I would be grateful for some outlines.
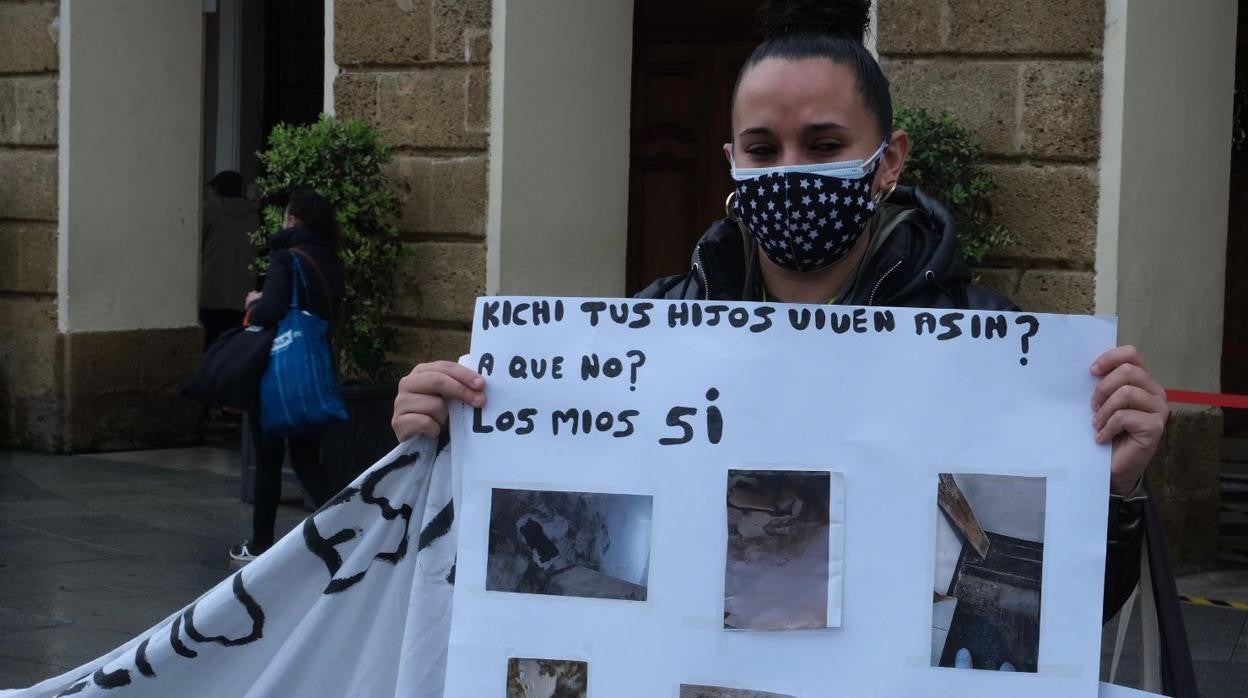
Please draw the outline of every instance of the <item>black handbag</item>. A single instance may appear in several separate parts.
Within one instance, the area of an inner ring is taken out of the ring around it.
[[[258,405],[261,378],[268,365],[272,345],[277,328],[250,326],[232,329],[224,333],[204,353],[196,370],[182,387],[182,395],[214,407],[227,407],[254,412]]]

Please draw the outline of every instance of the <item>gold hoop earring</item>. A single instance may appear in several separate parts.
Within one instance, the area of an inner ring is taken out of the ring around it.
[[[875,201],[877,206],[888,200],[895,191],[898,185],[898,184],[895,180],[886,191],[881,191],[877,193]]]
[[[727,197],[725,201],[725,211],[726,217],[733,220],[737,220],[733,214],[733,209],[737,196],[737,192],[734,188]]]

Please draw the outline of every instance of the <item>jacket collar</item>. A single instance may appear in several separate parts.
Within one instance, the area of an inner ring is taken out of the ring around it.
[[[271,250],[279,250],[311,244],[323,244],[324,240],[318,235],[301,225],[283,229],[269,237],[269,246]]]

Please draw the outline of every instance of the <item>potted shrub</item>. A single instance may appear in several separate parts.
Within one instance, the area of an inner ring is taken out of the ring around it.
[[[398,289],[400,267],[409,251],[401,244],[395,222],[400,214],[400,190],[403,185],[385,173],[391,155],[374,126],[359,120],[340,121],[324,114],[317,122],[306,125],[278,124],[270,134],[267,149],[258,153],[264,173],[257,181],[263,199],[269,203],[263,208],[263,229],[253,234],[253,242],[263,249],[269,236],[281,230],[283,215],[282,203],[290,192],[304,188],[317,191],[334,205],[341,234],[341,257],[345,268],[346,296],[335,323],[334,344],[350,421],[328,428],[322,441],[322,461],[342,486],[397,445],[389,424],[398,374],[386,358],[397,346],[397,332],[385,322]],[[250,435],[244,432],[244,465],[250,461]],[[261,274],[266,259],[260,258]],[[245,496],[249,478],[244,477]]]
[[[947,113],[934,115],[923,109],[898,106],[893,117],[897,127],[907,130],[911,141],[911,152],[903,174],[904,183],[917,186],[949,208],[957,224],[961,252],[966,262],[973,267],[979,266],[988,254],[1010,242],[1010,233],[1005,227],[992,222],[989,197],[996,187],[991,175],[979,165],[983,150],[971,134]]]

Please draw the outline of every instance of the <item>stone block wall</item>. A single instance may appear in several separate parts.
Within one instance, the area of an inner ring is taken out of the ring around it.
[[[62,384],[62,340],[57,328],[58,104],[58,2],[0,2],[0,444],[47,449],[61,448],[65,418]]]
[[[995,218],[1013,231],[1014,243],[989,258],[980,278],[1028,310],[1087,314],[1094,310],[1094,269],[1097,220],[1104,0],[1054,0],[1050,2],[980,2],[976,0],[879,0],[877,46],[897,104],[950,112],[983,142],[989,169],[999,185],[992,202]]]
[[[487,197],[491,1],[487,0],[335,0],[334,57],[341,70],[334,84],[335,113],[341,118],[361,118],[378,125],[395,154],[393,173],[411,187],[405,196],[400,229],[413,254],[404,274],[393,321],[400,329],[401,346],[393,360],[407,366],[430,359],[455,359],[467,350],[474,298],[484,292],[486,275],[485,232]]]
[[[199,442],[200,404],[180,396],[180,387],[197,364],[202,349],[203,335],[199,325],[190,327],[68,333],[60,335],[66,420],[63,430],[63,451],[96,451],[178,446]]]

